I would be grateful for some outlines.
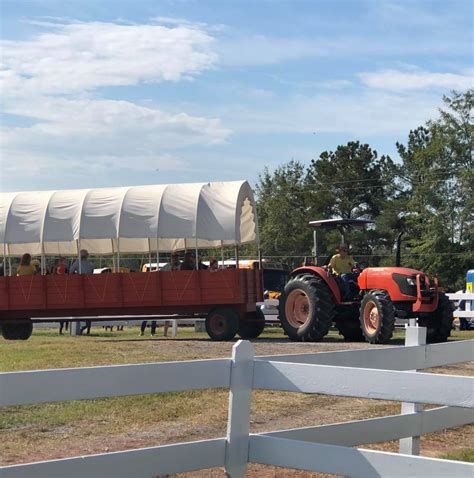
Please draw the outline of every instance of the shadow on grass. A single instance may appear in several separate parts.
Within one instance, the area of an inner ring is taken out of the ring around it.
[[[101,343],[116,342],[164,342],[168,341],[179,342],[211,342],[211,339],[206,337],[202,338],[182,338],[176,337],[178,338],[165,337],[161,336],[161,337],[137,338],[128,338],[130,339],[116,337],[118,338],[115,338],[112,337],[104,340],[100,340]]]
[[[192,343],[198,342],[209,343],[215,343],[209,337],[179,337],[173,338],[160,336],[162,337],[138,338],[123,338],[115,337],[105,338],[99,342],[103,343],[126,342],[132,343],[147,342],[165,342]],[[292,341],[286,337],[261,337],[249,340],[253,343],[280,344],[295,344],[302,343],[304,342]],[[322,340],[310,343],[317,344],[337,344],[339,345],[356,343],[363,344],[367,342],[356,342],[346,341],[341,337],[334,337],[330,336],[322,339]],[[393,346],[404,345],[404,338],[396,338],[384,345]],[[234,343],[238,341],[239,337],[233,339],[225,342]]]

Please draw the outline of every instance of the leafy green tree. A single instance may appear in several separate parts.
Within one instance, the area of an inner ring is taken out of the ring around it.
[[[472,111],[474,100],[474,89],[463,93],[454,92],[443,98],[445,106],[440,112],[440,117],[410,132],[406,144],[396,143],[402,163],[397,165],[387,156],[378,157],[377,152],[368,145],[355,141],[339,146],[333,151],[325,151],[306,168],[300,162],[292,161],[271,172],[266,167],[257,184],[258,207],[263,251],[265,255],[292,257],[310,255],[313,233],[308,226],[309,220],[334,218],[370,218],[377,224],[366,232],[355,230],[346,236],[357,256],[368,255],[371,265],[393,265],[396,237],[404,231],[402,264],[432,273],[439,273],[441,284],[446,287],[461,288],[466,270],[474,266],[474,179]],[[322,232],[318,236],[318,250],[322,255],[331,254],[340,242],[338,231]]]
[[[266,256],[282,256],[283,261],[293,265],[295,262],[291,256],[303,256],[308,254],[311,235],[308,225],[308,217],[305,192],[305,182],[306,172],[303,164],[293,160],[280,166],[271,173],[267,167],[259,177],[256,189],[258,200],[258,213],[259,217],[262,253]]]
[[[440,118],[414,130],[409,133],[407,145],[397,143],[398,150],[403,162],[400,172],[400,178],[404,186],[404,192],[400,195],[401,215],[407,230],[407,246],[405,263],[419,269],[439,274],[442,285],[455,288],[461,287],[466,270],[473,265],[474,185],[474,171],[472,141],[473,128],[471,115],[474,99],[473,89],[465,93],[453,92],[450,97],[443,97],[447,110],[440,110]]]
[[[378,157],[378,153],[368,145],[355,141],[337,147],[335,151],[324,151],[317,160],[313,160],[308,168],[307,181],[307,191],[311,214],[315,220],[336,217],[353,219],[364,218],[374,220],[383,213],[389,202],[394,196],[397,190],[395,181],[397,169],[390,157],[384,156]],[[381,236],[386,236],[385,241],[391,247],[393,233],[391,228],[387,228],[383,233],[373,228],[368,228],[367,232],[355,230],[348,234],[348,239],[357,253],[370,256],[381,243]],[[340,241],[338,232],[321,233],[321,244],[317,248],[328,254],[332,252]]]

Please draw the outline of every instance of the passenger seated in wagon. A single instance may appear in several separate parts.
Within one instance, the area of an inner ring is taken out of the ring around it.
[[[164,271],[176,271],[180,270],[181,263],[178,252],[174,251],[171,256],[171,261],[164,266],[161,270]]]
[[[94,274],[94,265],[88,260],[89,254],[85,248],[80,251],[80,265],[78,260],[74,261],[69,272],[71,274]]]
[[[35,275],[37,272],[37,270],[34,264],[32,264],[32,258],[30,254],[29,253],[25,253],[22,257],[20,263],[20,264],[17,270],[17,276]]]

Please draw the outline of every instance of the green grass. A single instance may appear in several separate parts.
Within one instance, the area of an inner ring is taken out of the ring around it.
[[[88,400],[61,402],[36,405],[6,407],[0,416],[0,431],[26,429],[24,428],[39,429],[43,432],[50,431],[62,426],[85,425],[93,423],[101,429],[102,433],[113,433],[119,424],[121,428],[125,425],[132,426],[137,423],[150,424],[166,420],[172,420],[178,417],[184,419],[197,412],[201,413],[209,395],[225,403],[227,399],[227,391],[221,390],[206,390],[204,391],[195,391],[144,395],[112,398],[96,400]]]
[[[474,448],[464,448],[462,449],[447,453],[441,456],[441,458],[452,460],[468,462],[474,463]]]
[[[210,358],[214,355],[203,357],[201,349],[193,347],[180,347],[179,353],[167,347],[160,347],[161,343],[175,341],[169,337],[162,337],[162,328],[158,328],[158,335],[152,338],[148,328],[145,336],[139,338],[139,327],[133,327],[120,332],[105,332],[97,328],[92,328],[92,334],[88,336],[75,337],[68,335],[59,336],[56,328],[36,329],[29,341],[6,341],[0,338],[0,371],[13,371],[41,369],[95,366],[114,364],[139,363]],[[196,333],[192,327],[179,327],[177,344],[199,341],[210,342],[206,333]],[[276,342],[288,340],[279,327],[267,327],[261,336],[255,340],[256,344],[263,339]],[[453,331],[450,340],[474,339],[474,330],[469,331]],[[331,330],[323,341],[346,344],[336,330]],[[404,338],[404,330],[397,329],[389,345],[402,345]]]

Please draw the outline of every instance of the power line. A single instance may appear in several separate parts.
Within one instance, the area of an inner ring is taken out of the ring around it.
[[[402,252],[402,257],[413,256],[474,256],[474,252],[445,253],[410,253]],[[313,255],[308,252],[307,254],[295,255],[268,255],[262,254],[262,258],[300,258],[307,257]],[[371,254],[365,254],[351,253],[352,256],[359,257],[393,257],[396,253],[386,254],[375,253]],[[328,253],[318,254],[318,256],[323,256],[328,255],[334,252],[326,252]],[[250,256],[244,256],[250,259]]]
[[[332,189],[317,188],[316,192],[330,192],[330,193],[347,191],[351,190],[355,190],[380,189],[386,187],[384,186],[390,185],[400,192],[407,192],[394,184],[393,184],[388,181],[378,180],[381,184],[377,185],[368,185],[349,187],[340,187],[336,185],[343,183],[341,182],[328,182],[322,183],[326,186],[330,186],[332,185],[339,189],[339,191],[335,191]],[[446,178],[437,178],[439,179],[427,180],[423,181],[422,185],[426,185],[447,181],[449,180]],[[354,183],[360,182],[364,180],[353,180],[347,182]]]
[[[332,185],[348,183],[361,182],[387,182],[389,181],[378,178],[367,178],[363,179],[356,179],[343,181],[339,181],[325,182],[324,184],[328,185]],[[424,176],[426,178],[434,177],[434,176],[450,174],[454,173],[456,171],[448,170],[444,171],[438,170],[437,171],[431,172],[431,173]],[[444,180],[443,178],[439,178],[435,180],[437,181]],[[402,175],[403,179],[407,179],[403,176]]]

